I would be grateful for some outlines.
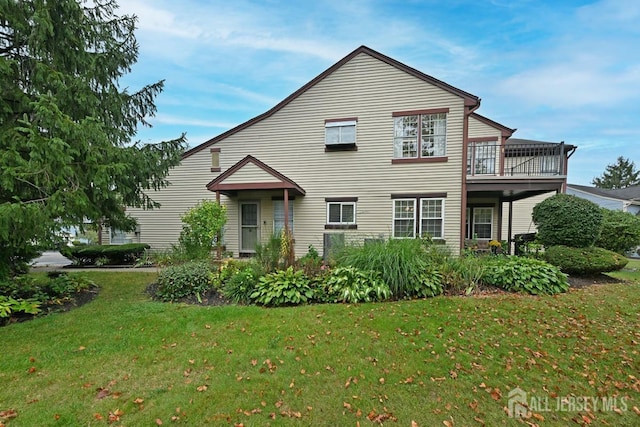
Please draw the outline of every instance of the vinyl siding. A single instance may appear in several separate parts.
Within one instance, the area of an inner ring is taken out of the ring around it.
[[[290,178],[306,191],[306,196],[296,197],[294,205],[296,254],[303,255],[311,244],[321,252],[326,214],[325,197],[357,197],[357,231],[347,233],[362,238],[381,235],[390,237],[392,229],[392,193],[446,193],[444,238],[455,253],[459,250],[463,129],[464,104],[461,98],[364,54],[360,54],[271,116],[218,142],[215,146],[221,148],[220,165],[223,172],[249,154]],[[200,199],[214,199],[215,195],[204,188],[218,173],[210,173],[210,150],[201,150],[186,159],[169,175],[172,186],[159,192],[153,197],[162,204],[162,208],[153,212],[132,211],[141,221],[141,240],[155,247],[165,247],[176,242],[181,227],[180,216]],[[393,153],[394,112],[449,107],[447,118],[447,162],[431,163],[391,164]],[[259,200],[261,209],[261,236],[266,239],[273,227],[272,192],[242,193],[235,199],[222,198],[228,209],[228,222],[225,228],[226,247],[237,255],[239,230],[237,200]],[[357,151],[324,152],[325,119],[357,117]],[[254,177],[248,177],[249,182],[256,182]]]
[[[514,202],[513,204],[512,238],[514,234],[533,233],[537,231],[536,227],[532,220],[532,215],[533,207],[544,200],[556,194],[556,191],[551,192]],[[508,203],[503,203],[503,224],[502,231],[503,239],[507,241],[508,235],[508,219],[509,207]]]
[[[223,183],[227,184],[240,183],[263,183],[280,182],[280,180],[267,172],[261,169],[256,165],[252,163],[248,163],[239,170],[234,173],[230,176],[224,179]]]

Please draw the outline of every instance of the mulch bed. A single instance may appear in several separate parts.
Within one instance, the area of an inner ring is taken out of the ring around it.
[[[206,306],[219,306],[231,304],[231,302],[223,296],[216,290],[210,290],[200,296],[200,300],[194,295],[174,301],[174,303],[182,303]],[[146,287],[146,293],[151,296],[152,299],[156,301],[162,301],[155,295],[159,284],[153,283]]]
[[[13,315],[7,319],[0,319],[0,326],[4,326],[8,324],[30,320],[37,317],[57,312],[65,312],[83,305],[91,301],[96,298],[99,292],[99,286],[95,285],[88,289],[80,291],[71,298],[65,300],[59,303],[54,303],[41,306],[41,313],[35,315],[24,313],[18,313]]]

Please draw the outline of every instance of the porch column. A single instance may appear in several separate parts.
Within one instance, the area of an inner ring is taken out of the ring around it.
[[[287,259],[286,261],[288,266],[292,266],[295,260],[294,247],[293,248],[294,241],[293,236],[290,230],[289,217],[289,198],[288,189],[284,187],[284,231],[288,246],[288,252],[286,255]]]
[[[498,206],[499,210],[498,211],[498,222],[497,239],[498,241],[502,241],[502,235],[503,215],[503,202],[504,201],[500,200]]]
[[[217,233],[216,238],[216,258],[221,261],[222,255],[221,236],[221,232],[220,229]],[[219,190],[216,190],[215,195],[216,193],[216,202],[219,206],[220,204],[220,194]]]
[[[512,226],[513,206],[513,201],[510,200],[509,203],[508,225],[508,254],[511,255],[512,253],[511,248],[512,240],[513,242],[512,235]]]

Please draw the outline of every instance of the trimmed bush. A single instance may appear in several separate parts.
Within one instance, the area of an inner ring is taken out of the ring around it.
[[[595,244],[595,246],[623,254],[634,248],[640,244],[640,218],[628,212],[624,212],[620,211],[601,208],[603,215],[602,229],[599,237]]]
[[[544,257],[546,261],[558,267],[565,273],[572,275],[588,275],[620,270],[628,263],[628,259],[618,253],[601,248],[596,247],[582,248],[576,248],[564,246],[553,246],[545,250]]]
[[[397,298],[431,296],[441,293],[441,288],[434,275],[428,273],[432,271],[432,264],[425,248],[425,243],[420,239],[399,239],[379,240],[375,239],[360,246],[346,246],[336,257],[337,266],[351,266],[363,271],[375,271],[379,273],[381,280],[389,286],[394,297]]]
[[[363,271],[353,267],[337,267],[331,273],[324,285],[325,293],[324,297],[327,302],[359,303],[363,302],[382,301],[391,297],[391,292],[387,284],[380,279],[379,273],[372,271]]]
[[[599,206],[592,202],[575,196],[564,194],[557,194],[537,204],[533,209],[532,218],[538,229],[537,239],[546,247],[561,245],[576,247],[587,247],[592,246],[600,234],[602,222],[602,212]]]
[[[194,295],[197,296],[211,288],[210,275],[210,270],[208,264],[204,262],[190,262],[185,264],[169,267],[160,272],[157,281],[158,286],[155,296],[162,301],[171,302]]]
[[[531,258],[512,256],[507,257],[486,257],[486,268],[482,279],[485,284],[499,287],[508,291],[529,293],[534,295],[543,294],[547,294],[551,295],[561,292],[566,292],[569,288],[566,275],[556,267],[544,261]]]
[[[311,281],[306,276],[302,270],[295,271],[292,266],[285,269],[270,273],[260,278],[256,286],[256,290],[251,295],[251,299],[256,303],[267,306],[273,306],[296,305],[306,303],[311,301],[314,295],[314,291],[311,285]]]
[[[140,257],[144,255],[146,249],[150,249],[150,245],[139,243],[131,243],[122,245],[86,245],[75,247],[63,247],[60,251],[62,255],[72,260],[75,265],[87,266],[88,265],[133,265]]]

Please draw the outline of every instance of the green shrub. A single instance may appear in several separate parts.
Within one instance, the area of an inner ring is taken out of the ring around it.
[[[324,287],[325,293],[324,297],[326,301],[331,302],[358,303],[363,302],[382,301],[391,298],[391,291],[386,283],[381,280],[378,272],[372,271],[363,271],[353,267],[337,267],[331,273],[324,283]]]
[[[640,218],[630,213],[620,211],[601,208],[603,215],[602,229],[599,237],[594,246],[610,250],[618,253],[623,254],[634,248],[640,244]]]
[[[507,257],[487,257],[483,280],[485,284],[496,286],[508,291],[517,292],[523,292],[535,295],[542,294],[555,294],[561,292],[566,292],[569,288],[566,275],[556,267],[544,261],[531,258],[512,256]]]
[[[544,256],[546,261],[558,267],[565,273],[572,275],[587,275],[620,270],[628,263],[628,259],[618,253],[601,248],[594,247],[584,248],[575,248],[564,246],[553,246],[545,250]]]
[[[224,296],[233,302],[239,304],[247,304],[251,302],[251,296],[256,289],[256,286],[261,275],[258,267],[252,264],[248,264],[247,266],[233,273],[229,278],[225,280],[222,286],[222,292]]]
[[[63,247],[60,251],[62,255],[72,260],[75,265],[87,266],[88,265],[134,265],[139,258],[144,255],[145,251],[151,247],[149,245],[140,243],[131,243],[122,245],[86,245],[75,247]]]
[[[296,271],[290,266],[285,270],[281,270],[270,273],[260,278],[256,285],[256,289],[250,296],[253,301],[261,305],[270,306],[296,305],[306,303],[311,301],[314,295],[314,290],[308,277],[300,270]]]
[[[210,270],[208,264],[204,262],[190,262],[180,265],[168,267],[158,274],[157,284],[156,297],[163,301],[173,302],[183,298],[195,295],[199,297],[204,292],[210,289]]]
[[[179,245],[187,254],[190,259],[196,260],[209,258],[213,248],[216,244],[222,242],[216,242],[216,237],[222,230],[227,220],[225,207],[217,202],[209,200],[202,200],[181,217],[183,224],[182,230],[179,237]]]
[[[595,203],[575,196],[564,194],[557,194],[537,204],[533,209],[533,220],[538,229],[537,239],[546,247],[561,245],[576,247],[588,247],[594,244],[600,233],[602,222],[602,211]]]
[[[433,286],[433,280],[425,280],[425,274],[431,271],[432,264],[429,259],[425,246],[421,239],[398,239],[380,240],[376,239],[359,246],[346,246],[341,252],[336,255],[337,266],[350,266],[365,271],[375,271],[379,273],[381,280],[389,286],[394,297],[399,298],[419,296],[427,296],[437,291],[438,285]]]

